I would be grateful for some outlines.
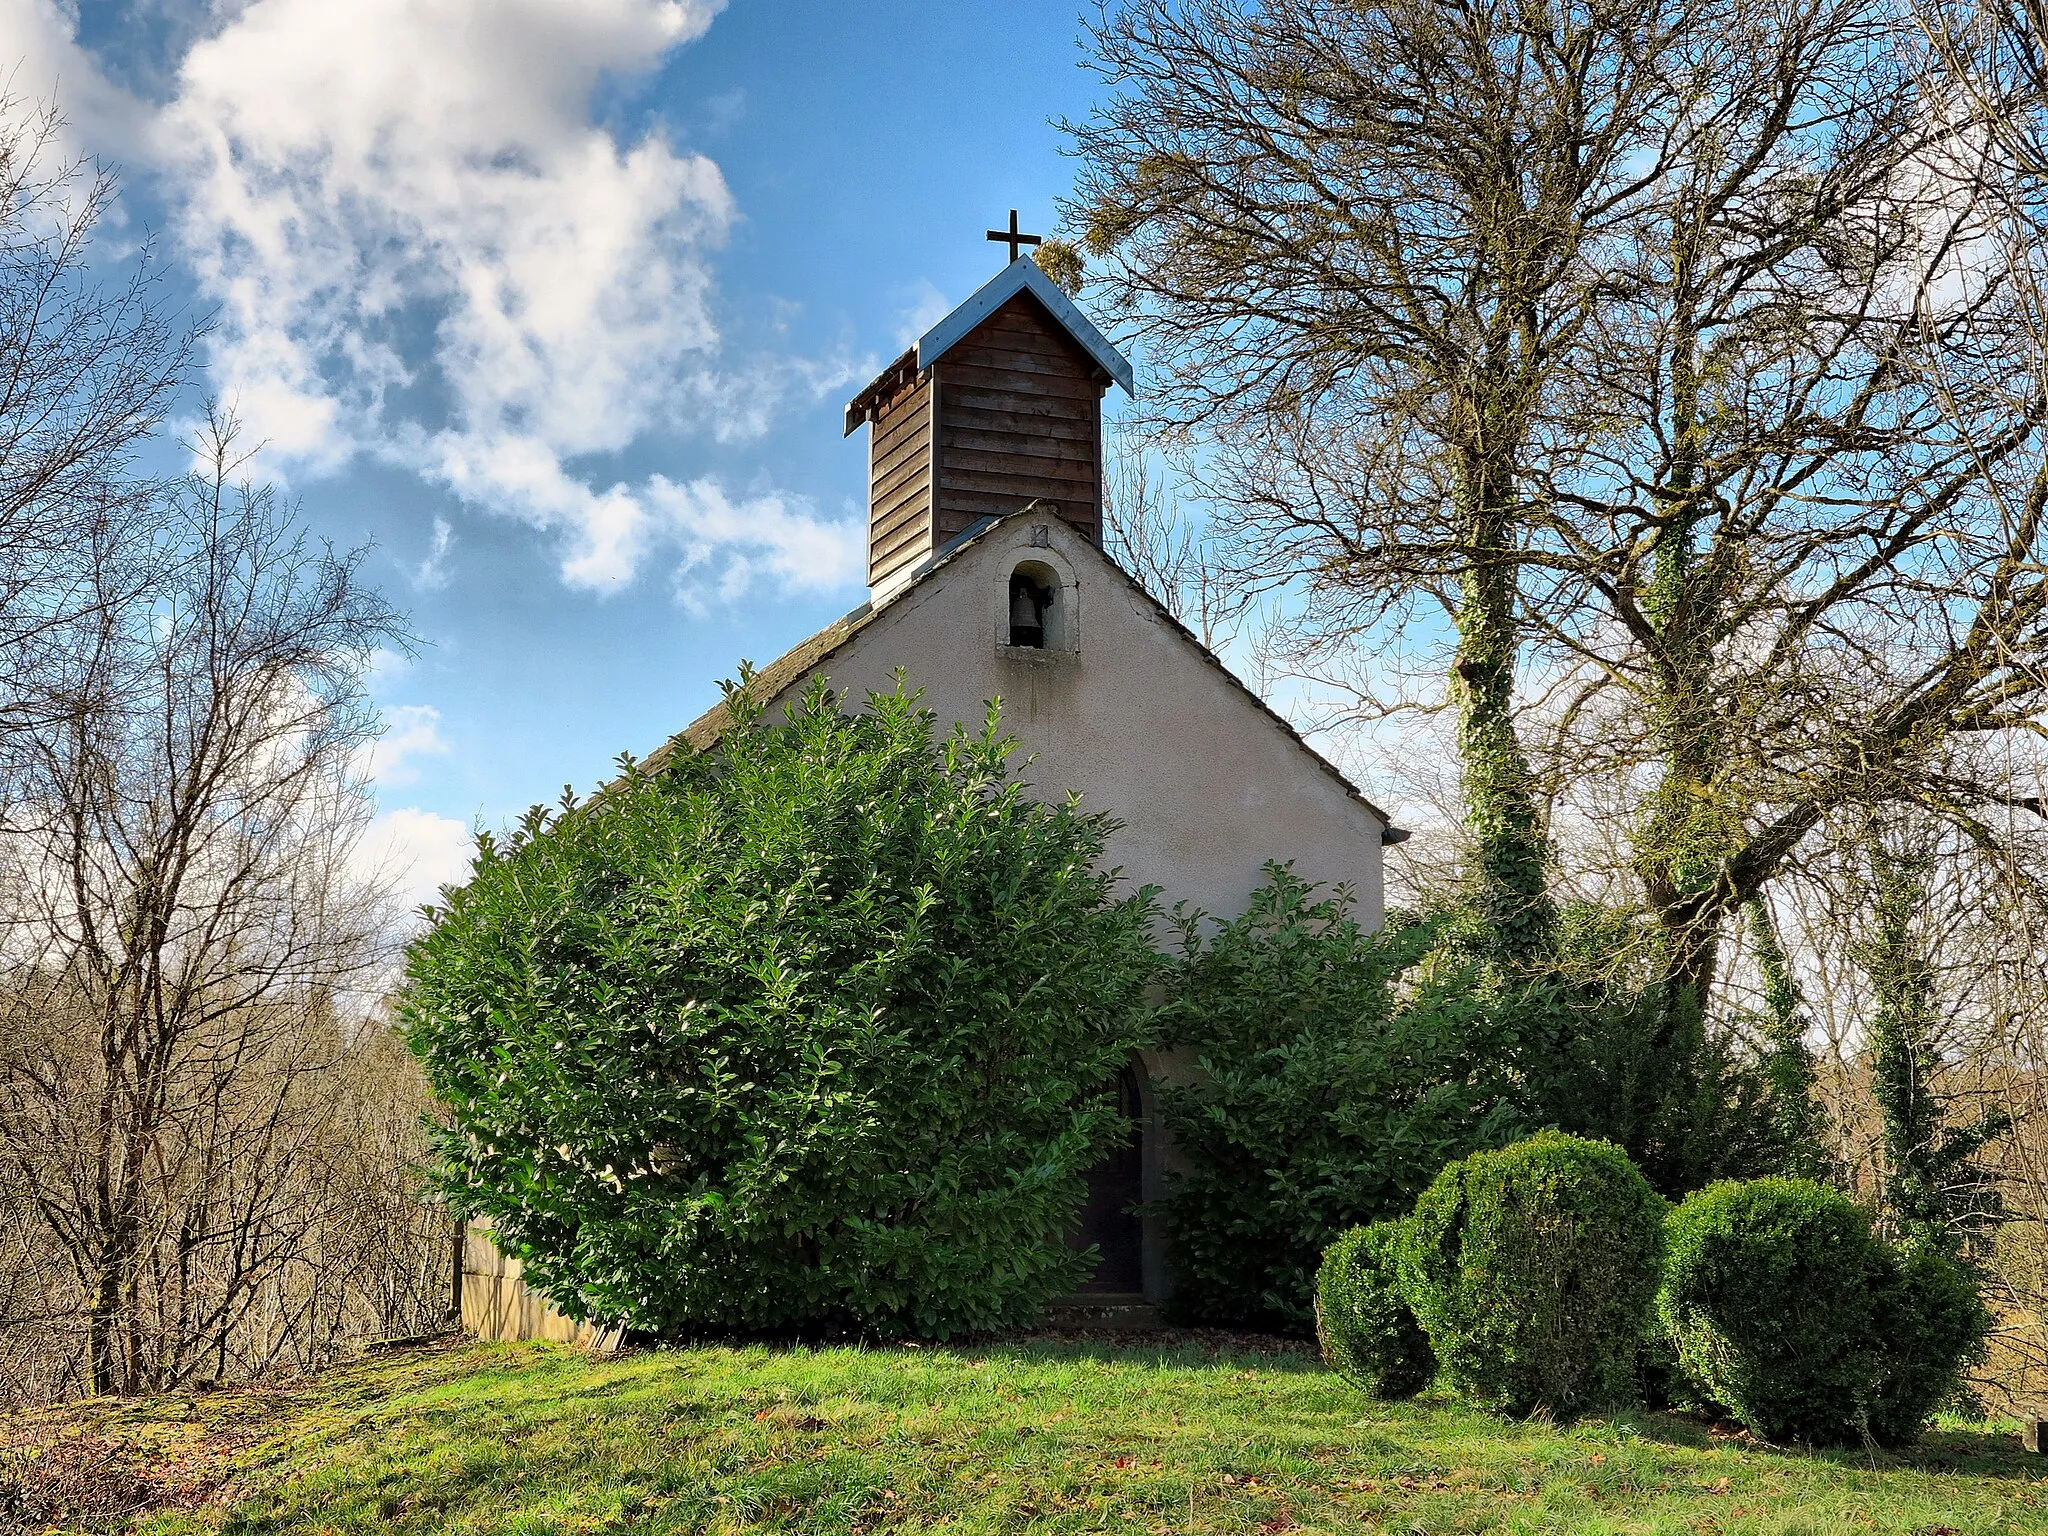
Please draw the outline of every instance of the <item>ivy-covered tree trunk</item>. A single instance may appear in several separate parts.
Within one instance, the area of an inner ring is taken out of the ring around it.
[[[1475,917],[1482,954],[1504,971],[1526,973],[1540,964],[1552,936],[1554,909],[1547,890],[1547,839],[1532,771],[1516,730],[1514,690],[1519,644],[1513,477],[1496,457],[1468,452],[1459,466],[1466,563],[1456,615],[1458,638],[1450,679],[1458,713],[1458,748],[1468,829],[1477,851]]]
[[[1720,865],[1724,825],[1710,774],[1721,736],[1704,703],[1698,670],[1683,662],[1666,669],[1663,776],[1652,797],[1638,845],[1638,864],[1656,924],[1650,1058],[1660,1064],[1658,1118],[1670,1143],[1665,1156],[1680,1164],[1707,1169],[1715,1160],[1715,1127],[1694,1109],[1720,1097],[1706,1078],[1711,1058],[1708,1011],[1720,955],[1719,919],[1700,911]]]
[[[1771,1107],[1781,1146],[1781,1170],[1789,1176],[1823,1178],[1833,1173],[1832,1161],[1822,1141],[1825,1120],[1817,1099],[1814,1061],[1806,1042],[1807,1020],[1804,1002],[1767,903],[1759,896],[1745,905],[1763,991],[1767,1027],[1762,1054]]]
[[[1650,585],[1642,608],[1655,636],[1650,658],[1654,690],[1649,709],[1661,759],[1659,784],[1649,800],[1636,837],[1636,865],[1661,931],[1660,1017],[1670,1046],[1704,1016],[1717,958],[1717,922],[1700,916],[1701,898],[1714,881],[1730,843],[1729,817],[1716,780],[1726,746],[1713,675],[1720,606],[1713,570],[1698,557],[1698,528],[1712,508],[1711,492],[1700,484],[1706,436],[1701,409],[1698,320],[1688,291],[1695,270],[1684,241],[1674,241],[1672,285],[1676,300],[1668,358],[1671,456],[1657,496],[1667,520],[1655,538]]]
[[[1977,1160],[1985,1145],[2011,1128],[2010,1117],[1994,1111],[1965,1126],[1955,1126],[1934,1081],[1938,1067],[1936,974],[1919,926],[1926,901],[1927,856],[1896,855],[1874,841],[1868,855],[1875,904],[1873,929],[1856,956],[1870,982],[1874,1004],[1864,1044],[1871,1092],[1883,1120],[1883,1207],[1887,1223],[1902,1241],[1927,1244],[1959,1257],[1996,1221],[2001,1209],[1996,1174]]]
[[[1704,472],[1708,435],[1701,366],[1702,326],[1693,302],[1698,231],[1687,231],[1672,240],[1673,317],[1665,364],[1670,454],[1654,493],[1665,520],[1655,535],[1641,613],[1648,626],[1649,717],[1659,756],[1659,779],[1638,821],[1633,861],[1656,927],[1648,1057],[1657,1063],[1656,1104],[1644,1107],[1653,1130],[1650,1157],[1679,1188],[1737,1171],[1724,1135],[1727,1058],[1710,1037],[1710,1011],[1728,905],[1719,883],[1740,833],[1740,807],[1730,802],[1726,771],[1729,723],[1716,676],[1717,648],[1727,636],[1724,551],[1711,536],[1717,500]]]

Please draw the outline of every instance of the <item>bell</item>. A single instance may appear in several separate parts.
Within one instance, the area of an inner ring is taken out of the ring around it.
[[[1043,648],[1045,644],[1044,611],[1051,597],[1025,574],[1012,575],[1010,586],[1010,645],[1018,647]]]
[[[1019,581],[1012,586],[1010,620],[1013,630],[1020,629],[1038,630],[1041,626],[1040,604],[1033,588],[1028,582]]]

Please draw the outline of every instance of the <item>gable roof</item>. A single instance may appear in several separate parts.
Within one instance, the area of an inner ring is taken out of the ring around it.
[[[1029,256],[1021,256],[923,335],[915,347],[918,370],[929,367],[1005,303],[1023,291],[1032,294],[1072,338],[1130,395],[1135,395],[1133,366]]]
[[[870,405],[901,390],[1019,293],[1029,293],[1082,350],[1130,395],[1135,396],[1134,366],[1042,271],[1032,257],[1022,255],[922,335],[915,345],[894,361],[850,402],[845,413],[845,435],[850,435],[867,420]]]
[[[867,603],[805,640],[755,674],[752,693],[764,706],[841,652],[865,629],[940,569],[969,554],[1005,519],[989,518],[966,531],[927,561],[911,580],[880,604]],[[1247,699],[1302,752],[1383,824],[1383,843],[1403,842],[1409,833],[1393,826],[1391,815],[1366,798],[1335,765],[1314,749],[1296,728],[1241,679],[1114,559],[1084,535],[1076,538],[1148,608],[1150,612]],[[722,699],[652,754],[640,766],[655,771],[681,746],[694,753],[710,750],[734,723]],[[1035,508],[1034,512],[1057,517],[1058,512]]]

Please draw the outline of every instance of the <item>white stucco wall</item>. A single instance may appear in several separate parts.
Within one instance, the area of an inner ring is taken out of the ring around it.
[[[1124,821],[1106,854],[1131,883],[1163,886],[1166,906],[1183,899],[1219,917],[1239,913],[1269,859],[1290,859],[1306,879],[1354,886],[1357,919],[1371,927],[1382,921],[1382,821],[1217,669],[1063,521],[1020,513],[879,607],[876,617],[819,668],[852,707],[870,690],[888,691],[900,665],[943,724],[963,720],[978,728],[989,698],[1002,699],[1006,727],[1037,760],[1021,774],[1042,799],[1077,789],[1088,806]],[[1050,652],[1008,647],[1008,577],[1026,559],[1048,565],[1061,580]],[[805,684],[799,679],[771,703],[771,719]]]

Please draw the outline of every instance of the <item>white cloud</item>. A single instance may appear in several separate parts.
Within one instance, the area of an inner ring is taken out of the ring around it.
[[[415,784],[419,777],[417,758],[446,755],[451,748],[440,732],[440,711],[432,705],[392,705],[384,710],[386,731],[368,750],[363,770],[364,777],[381,789]]]
[[[453,543],[452,527],[445,518],[437,516],[433,521],[433,537],[428,556],[408,574],[414,590],[437,590],[446,586],[448,577],[445,561]]]
[[[252,426],[285,452],[311,457],[347,452],[350,429],[375,430],[390,392],[420,382],[408,329],[432,309],[435,366],[453,418],[477,433],[516,431],[561,452],[617,449],[647,424],[659,383],[715,339],[702,254],[725,233],[733,208],[715,164],[649,139],[627,149],[588,122],[589,99],[606,72],[645,69],[710,22],[709,6],[650,0],[508,0],[484,17],[469,0],[258,1],[187,54],[161,125],[165,161],[184,174],[182,232],[208,288],[223,301],[219,383],[242,398]]]
[[[273,472],[331,473],[362,452],[407,466],[482,508],[519,517],[562,538],[565,579],[597,589],[621,584],[656,550],[676,548],[696,585],[732,589],[738,573],[764,572],[811,587],[837,583],[849,566],[807,564],[821,548],[831,562],[850,535],[790,498],[773,498],[777,516],[739,519],[707,543],[714,517],[678,517],[668,481],[608,482],[590,463],[666,428],[728,438],[760,432],[778,396],[813,384],[818,365],[791,362],[747,371],[747,388],[719,366],[712,261],[737,214],[718,166],[651,133],[629,142],[592,119],[607,83],[646,72],[708,27],[724,0],[349,0],[248,0],[187,51],[153,129],[153,159],[168,178],[182,258],[217,311],[212,382],[268,450]],[[53,0],[0,0],[0,18],[33,20],[41,52],[89,68]],[[440,537],[418,580],[441,580]]]
[[[441,886],[461,883],[467,879],[474,844],[470,829],[459,821],[416,808],[399,808],[381,814],[371,825],[358,851],[359,871],[364,877],[390,882],[401,910],[410,913],[425,903],[437,900]]]
[[[97,154],[126,160],[144,150],[149,134],[150,108],[108,81],[87,52],[76,43],[73,8],[50,0],[0,0],[0,80],[19,106],[34,107],[57,102],[66,117],[65,151],[74,156]]]
[[[657,475],[650,481],[648,501],[661,517],[668,536],[680,547],[684,558],[678,576],[687,582],[698,571],[720,565],[721,596],[735,596],[758,574],[768,574],[787,586],[825,589],[857,579],[865,550],[859,532],[852,524],[819,521],[804,500],[766,491],[735,503],[716,482],[700,479],[680,485]],[[731,552],[749,532],[755,540],[754,553],[736,555]]]
[[[953,307],[928,278],[920,278],[909,292],[909,301],[901,311],[896,337],[899,346],[905,348],[912,346],[934,325],[948,314]]]

